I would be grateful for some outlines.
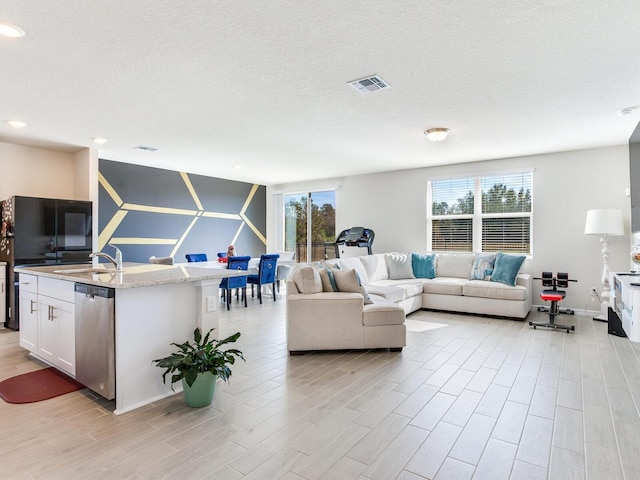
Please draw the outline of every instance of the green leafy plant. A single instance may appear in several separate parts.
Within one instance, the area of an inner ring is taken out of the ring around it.
[[[235,363],[236,358],[244,359],[242,352],[236,349],[221,350],[220,347],[227,344],[236,342],[241,335],[239,331],[223,340],[210,339],[213,328],[203,337],[198,327],[194,331],[194,342],[171,343],[179,349],[170,355],[160,359],[152,360],[160,367],[166,369],[161,376],[166,384],[166,376],[172,372],[171,381],[173,391],[173,383],[184,378],[187,384],[191,387],[199,373],[210,372],[226,382],[232,373],[229,366]]]

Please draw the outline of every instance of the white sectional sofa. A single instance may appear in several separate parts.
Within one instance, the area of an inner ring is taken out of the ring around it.
[[[431,309],[524,319],[531,309],[531,276],[518,272],[525,257],[501,254],[437,254],[430,255],[387,253],[300,265],[292,274],[287,283],[287,334],[289,351],[377,348],[401,349],[405,344],[404,316],[419,309]],[[346,272],[355,271],[360,284],[345,282]],[[301,268],[313,282],[302,282]],[[332,282],[334,276],[343,279],[343,286]],[[318,275],[309,273],[313,269]]]

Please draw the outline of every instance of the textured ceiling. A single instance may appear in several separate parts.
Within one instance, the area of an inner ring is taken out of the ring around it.
[[[625,144],[640,119],[640,109],[621,117],[616,111],[640,104],[640,2],[613,0],[396,1],[388,0],[261,1],[167,0],[3,0],[0,4],[0,19],[20,26],[27,34],[21,39],[0,38],[0,141],[61,148],[95,147],[90,138],[105,137],[109,142],[98,148],[101,158],[257,183],[270,184],[586,148]],[[373,74],[380,76],[393,87],[363,96],[346,82]],[[422,131],[440,125],[452,129],[446,142],[430,143]],[[5,123],[16,118],[29,124],[19,131]],[[140,144],[159,148],[152,153],[132,149]]]

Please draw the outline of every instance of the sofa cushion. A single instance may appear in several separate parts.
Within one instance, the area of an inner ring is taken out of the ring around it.
[[[515,286],[515,279],[526,257],[523,255],[511,255],[498,252],[497,254],[493,272],[490,279],[491,281],[496,282],[503,283],[510,286]]]
[[[524,301],[527,299],[528,291],[524,286],[519,286],[512,287],[502,283],[476,280],[470,280],[463,285],[463,296],[508,300]]]
[[[388,279],[406,279],[415,278],[412,267],[411,254],[397,253],[389,253],[385,255],[385,260],[388,272]]]
[[[360,260],[366,270],[368,279],[368,283],[374,282],[380,280],[384,280],[388,279],[388,273],[384,254],[376,254],[372,255],[361,256]]]
[[[437,259],[436,272],[436,277],[451,277],[469,279],[471,274],[471,270],[475,254],[439,254]]]
[[[339,292],[346,292],[359,293],[363,295],[365,304],[370,304],[372,301],[367,291],[360,281],[359,276],[355,269],[345,271],[339,270],[334,270],[333,273]]]
[[[338,262],[339,266],[341,270],[355,270],[358,274],[363,285],[367,285],[369,281],[368,278],[367,272],[364,266],[359,257],[354,257],[350,258],[340,258]]]
[[[473,262],[471,274],[470,279],[475,280],[489,280],[490,277],[493,271],[497,253],[483,253],[481,254],[476,254]]]
[[[319,272],[311,266],[303,266],[294,270],[291,275],[291,279],[300,293],[305,294],[313,294],[322,292],[323,290]]]
[[[369,294],[379,296],[390,302],[399,302],[405,298],[405,292],[403,289],[393,285],[388,285],[370,284],[366,287]]]
[[[371,294],[379,295],[389,301],[394,302],[399,302],[407,298],[419,295],[423,292],[423,286],[422,282],[418,282],[390,280],[376,282],[375,284],[369,284],[367,287],[367,291]]]
[[[436,254],[431,254],[423,255],[416,253],[412,253],[412,267],[413,273],[416,278],[426,278],[430,279],[435,278],[436,274],[435,267],[436,269]]]
[[[432,294],[453,295],[459,296],[463,294],[463,286],[470,281],[467,279],[447,277],[438,277],[424,282],[423,289],[424,293]]]
[[[388,301],[375,299],[377,300],[371,304],[365,305],[363,309],[363,325],[368,326],[397,325],[402,325],[405,321],[405,313],[402,307]]]

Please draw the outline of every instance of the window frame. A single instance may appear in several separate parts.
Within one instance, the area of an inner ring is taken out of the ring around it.
[[[427,209],[427,251],[447,253],[494,253],[483,251],[483,220],[498,218],[529,218],[529,252],[512,252],[505,251],[506,253],[523,254],[529,258],[533,257],[533,230],[534,208],[533,189],[535,168],[524,168],[505,171],[499,171],[462,175],[440,176],[427,179],[427,193],[426,197]],[[507,176],[517,174],[531,174],[530,186],[531,208],[530,212],[482,213],[482,179],[488,177]],[[433,215],[433,182],[451,180],[455,179],[472,179],[474,187],[474,210],[472,214]],[[468,219],[472,219],[472,245],[471,250],[433,250],[433,221],[448,219]]]

